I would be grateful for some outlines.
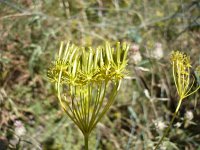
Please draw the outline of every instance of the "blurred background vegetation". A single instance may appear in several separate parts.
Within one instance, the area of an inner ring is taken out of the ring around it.
[[[83,149],[83,137],[81,133],[68,117],[63,113],[58,104],[54,88],[48,81],[46,77],[46,72],[49,65],[59,47],[60,40],[70,40],[78,45],[86,46],[102,44],[106,40],[113,42],[120,41],[126,41],[131,44],[129,55],[129,77],[124,79],[119,93],[114,104],[111,108],[109,112],[101,121],[93,132],[90,139],[90,149],[101,150],[146,150],[151,149],[156,143],[169,123],[177,103],[177,96],[171,73],[171,65],[169,59],[169,53],[173,50],[180,50],[190,55],[194,67],[200,64],[200,1],[194,0],[87,0],[0,0],[0,150],[10,149],[25,150],[38,150],[42,149],[47,150],[79,150]],[[196,94],[184,100],[179,114],[174,123],[173,127],[164,142],[161,149],[165,150],[200,150],[200,110],[199,91]]]

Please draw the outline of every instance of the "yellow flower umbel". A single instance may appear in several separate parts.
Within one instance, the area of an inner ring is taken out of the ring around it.
[[[88,48],[81,48],[69,43],[64,44],[64,42],[61,42],[60,50],[56,59],[52,64],[48,71],[48,76],[50,81],[54,83],[57,91],[58,98],[62,108],[71,119],[79,128],[82,132],[85,138],[85,149],[88,149],[88,138],[91,132],[103,116],[108,110],[113,103],[120,86],[121,80],[126,74],[127,56],[128,51],[129,47],[126,43],[121,44],[118,42],[114,48],[107,42],[104,46],[100,46],[96,49]],[[108,88],[111,89],[110,93],[108,98],[105,98],[106,92]]]
[[[192,91],[193,86],[194,86],[195,79],[191,74],[190,68],[191,70],[191,66],[192,68],[189,56],[186,55],[181,52],[177,51],[173,51],[171,54],[171,60],[173,72],[173,76],[176,87],[179,97],[178,105],[177,106],[172,119],[168,127],[160,140],[156,146],[155,149],[158,149],[165,136],[167,135],[178,112],[181,105],[183,99],[195,93],[200,87],[199,85],[195,90]],[[197,67],[196,72],[200,74],[200,67]],[[192,82],[191,80],[191,75],[193,78]]]

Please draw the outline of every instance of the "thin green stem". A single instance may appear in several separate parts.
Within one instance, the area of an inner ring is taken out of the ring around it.
[[[85,146],[85,150],[88,150],[89,149],[88,145],[89,135],[87,134],[84,135]]]
[[[175,72],[175,65],[173,61],[173,76],[175,84],[178,94],[179,94],[179,90],[177,89],[179,89],[177,84]]]
[[[113,104],[115,97],[117,94],[118,83],[115,88],[114,86],[114,88],[109,99],[107,103],[104,107],[101,113],[96,115],[98,115],[98,116],[94,122],[90,130],[90,133],[96,125],[105,114],[109,109],[112,104]]]
[[[185,96],[186,97],[187,97],[193,94],[199,90],[200,88],[200,86],[198,87],[192,92]]]
[[[182,99],[180,99],[177,106],[175,111],[173,115],[173,118],[172,118],[168,127],[165,131],[163,135],[156,146],[154,150],[157,150],[165,137],[166,137],[174,121],[174,119],[175,119],[181,105],[182,101]]]
[[[101,107],[102,109],[104,98],[105,98],[106,90],[107,82],[105,83],[101,83],[104,84],[104,87],[101,88],[103,88],[102,97],[100,92],[99,99],[101,101],[98,101],[96,110],[93,111],[95,111],[94,114],[93,120],[90,121],[90,127],[89,131],[91,131],[92,126],[93,126],[96,119],[99,114]]]
[[[98,86],[97,91],[97,95],[95,99],[95,102],[92,114],[89,125],[89,130],[93,124],[93,122],[95,119],[95,114],[98,107],[99,102],[101,93],[102,91],[102,86]]]

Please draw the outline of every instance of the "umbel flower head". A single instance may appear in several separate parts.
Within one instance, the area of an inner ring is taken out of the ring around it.
[[[191,67],[190,57],[186,55],[179,51],[173,51],[171,54],[171,61],[173,68],[173,74],[174,80],[178,94],[181,100],[182,100],[192,94],[196,92],[199,88],[199,87],[197,88],[193,91],[191,91],[193,86],[194,86],[195,79],[192,75],[193,79],[192,81],[191,78],[191,70],[190,72],[192,65]],[[199,67],[197,67],[196,72],[199,73]]]
[[[122,78],[126,75],[127,55],[129,47],[126,43],[121,44],[118,42],[115,47],[112,47],[107,41],[104,46],[100,46],[95,49],[90,47],[86,48],[76,46],[73,44],[61,42],[60,49],[58,53],[55,61],[53,61],[48,71],[48,76],[50,81],[54,83],[57,91],[59,101],[63,109],[66,113],[73,121],[77,125],[84,135],[89,135],[90,133],[99,121],[108,110],[113,103],[115,97],[119,89]],[[107,92],[105,91],[109,91],[109,97],[105,97]]]
[[[191,67],[190,57],[179,51],[173,51],[171,54],[171,59],[173,74],[173,76],[176,87],[179,97],[179,99],[178,104],[171,120],[169,125],[165,131],[161,138],[154,149],[155,150],[157,150],[165,137],[168,133],[171,127],[178,112],[181,105],[183,99],[193,94],[198,91],[199,88],[200,90],[200,85],[195,89],[193,91],[193,87],[195,82],[195,78],[192,76],[191,71],[190,72],[192,65]],[[196,72],[196,73],[199,78],[200,74],[200,67],[197,67]],[[191,75],[193,78],[193,80],[191,80]]]

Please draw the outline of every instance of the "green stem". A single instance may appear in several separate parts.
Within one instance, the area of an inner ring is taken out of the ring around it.
[[[84,135],[85,146],[85,150],[86,150],[90,149],[88,147],[88,143],[89,135],[87,134]]]
[[[182,102],[182,99],[180,99],[177,106],[175,111],[173,115],[173,118],[172,118],[168,127],[165,131],[163,135],[156,146],[154,150],[157,150],[165,137],[166,137],[174,121],[174,119],[175,119],[177,114]]]

